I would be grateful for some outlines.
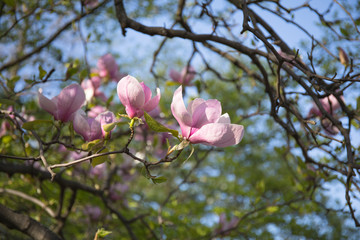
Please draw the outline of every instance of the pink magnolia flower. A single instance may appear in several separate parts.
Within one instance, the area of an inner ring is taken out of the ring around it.
[[[230,119],[228,113],[221,115],[221,103],[215,99],[206,100],[198,98],[189,103],[187,109],[185,106],[182,95],[182,88],[181,86],[175,91],[171,105],[172,114],[178,122],[181,128],[182,136],[192,143],[202,143],[202,144],[220,147],[225,147],[237,144],[240,142],[244,134],[244,126],[230,123]]]
[[[333,94],[332,94],[327,97],[320,99],[320,102],[325,111],[326,111],[332,115],[334,115],[335,111],[340,108],[340,104],[336,98]],[[317,116],[321,117],[322,115],[322,114],[319,108],[314,104],[313,103],[313,107],[310,110],[308,116],[308,117]],[[341,100],[344,101],[344,97],[342,96],[340,96]]]
[[[112,112],[108,111],[100,114],[95,118],[87,117],[83,111],[78,111],[75,115],[73,123],[74,129],[75,131],[83,137],[85,141],[92,141],[96,139],[98,139],[105,138],[107,133],[104,131],[103,126],[107,124],[111,123],[115,121],[115,116]]]
[[[160,90],[161,89],[157,88],[157,95],[151,99],[152,95],[150,88],[143,83],[144,82],[139,83],[137,79],[129,75],[119,80],[117,87],[117,92],[121,102],[125,107],[126,111],[130,118],[139,117],[143,117],[144,111],[149,112],[155,109],[158,105],[160,98]]]
[[[111,54],[108,53],[100,58],[98,61],[97,66],[99,70],[99,75],[101,78],[105,78],[107,77],[114,81],[118,81],[121,77],[123,75],[119,72],[119,68],[114,58]]]
[[[193,79],[195,76],[195,69],[191,66],[187,67],[184,67],[180,73],[172,69],[170,71],[170,76],[174,82],[177,82],[183,85],[190,85],[190,83]]]
[[[76,111],[80,109],[80,107],[84,104],[85,100],[85,94],[83,90],[80,85],[76,84],[71,84],[63,89],[58,96],[56,96],[50,100],[42,94],[40,92],[38,93],[39,103],[41,107],[48,112],[53,115],[56,120],[61,120],[62,122],[66,122],[72,120]]]
[[[239,218],[235,216],[230,219],[232,220],[229,221],[227,220],[226,215],[227,214],[223,213],[219,216],[219,223],[220,227],[214,232],[217,234],[224,235],[228,232],[235,228],[238,224],[240,220]]]

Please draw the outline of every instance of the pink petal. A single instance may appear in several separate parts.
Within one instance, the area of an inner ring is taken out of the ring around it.
[[[94,94],[95,97],[102,100],[104,102],[106,102],[108,99],[105,95],[104,93],[97,89]]]
[[[86,101],[89,102],[90,102],[90,101],[94,95],[95,89],[94,85],[93,84],[90,80],[84,80],[81,84],[81,86],[83,89],[85,93]]]
[[[160,95],[160,90],[159,88],[155,89],[157,90],[157,95],[147,102],[146,102],[144,106],[144,110],[147,112],[151,112],[153,110],[158,106],[160,100],[161,94]]]
[[[57,115],[57,111],[56,98],[55,100],[51,100],[49,99],[39,92],[38,91],[38,95],[39,103],[40,107],[46,111],[54,116],[57,121],[58,119]]]
[[[101,112],[102,113],[106,111],[106,108],[102,106],[98,105],[93,107],[92,107],[88,113],[88,117],[94,118],[98,116]]]
[[[92,83],[94,88],[96,89],[100,87],[101,83],[101,78],[98,76],[93,76],[93,78],[92,76],[90,80]]]
[[[169,75],[171,79],[175,82],[183,83],[181,82],[182,78],[180,73],[172,69],[171,68]]]
[[[244,127],[241,125],[233,124],[215,123],[211,123],[202,127],[196,132],[192,135],[191,135],[189,139],[191,143],[200,143],[213,146],[220,147],[225,147],[237,144],[240,142],[244,134]]]
[[[195,132],[203,126],[210,123],[214,123],[220,118],[222,109],[221,108],[221,104],[218,100],[214,99],[211,99],[206,101],[202,99],[196,99],[190,103],[188,107],[188,111],[192,114],[192,127],[190,135],[194,134]]]
[[[151,99],[152,93],[149,87],[147,85],[146,86],[144,82],[142,82],[140,83],[143,89],[145,96],[145,103],[146,103]]]
[[[90,139],[89,140],[91,141],[97,139],[101,139],[103,136],[102,132],[102,128],[100,122],[96,119],[91,118],[87,118],[87,121],[90,127],[90,131],[89,135]]]
[[[130,117],[131,118],[135,117],[136,116],[138,111],[141,111],[145,102],[145,94],[143,89],[141,85],[137,80],[137,79],[133,77],[128,75],[120,80],[117,86],[117,92],[121,102],[126,108],[126,111]]]
[[[58,116],[59,120],[63,121],[64,122],[69,121],[72,114],[78,110],[84,104],[85,100],[85,95],[84,91],[79,84],[71,84],[63,89],[58,96],[57,99]]]
[[[183,137],[188,137],[190,133],[192,118],[191,114],[188,112],[185,106],[182,95],[182,86],[180,86],[174,93],[171,105],[171,110],[173,115],[180,125]]]
[[[187,85],[192,81],[195,76],[195,69],[191,66],[183,68],[182,72],[181,73],[181,80],[182,84]]]
[[[220,123],[224,123],[229,124],[231,123],[230,118],[228,114],[229,113],[226,113],[220,116],[220,118],[215,122]]]
[[[76,133],[77,133],[83,137],[85,141],[89,141],[90,139],[90,128],[89,124],[87,120],[87,117],[78,112],[76,112],[74,117],[73,124],[74,129]]]

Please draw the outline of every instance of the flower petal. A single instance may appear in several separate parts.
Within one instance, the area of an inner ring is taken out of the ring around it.
[[[173,115],[180,125],[183,137],[189,137],[191,126],[192,121],[192,117],[190,113],[187,110],[184,103],[182,93],[182,86],[180,86],[174,93],[171,105],[171,110]]]
[[[188,106],[189,111],[192,115],[192,127],[198,129],[202,127],[202,126],[210,123],[214,123],[220,118],[222,109],[221,108],[221,104],[218,100],[214,99],[211,99],[206,101],[202,99],[195,99],[191,104],[191,106],[189,103],[190,109]]]
[[[90,140],[90,128],[89,124],[87,120],[87,117],[80,113],[81,112],[76,112],[74,116],[73,125],[75,132],[82,136],[86,142]]]
[[[57,113],[57,111],[56,98],[52,100],[49,99],[42,94],[43,93],[38,92],[38,96],[39,102],[40,107],[46,111],[54,116],[56,120],[58,120]]]
[[[181,80],[182,84],[187,85],[192,81],[195,76],[195,69],[191,66],[187,67],[186,67],[182,69],[181,76]]]
[[[144,107],[143,107],[146,112],[149,112],[155,109],[158,105],[161,97],[160,90],[158,87],[156,90],[157,91],[157,95],[145,103]]]
[[[180,73],[172,69],[171,68],[169,75],[171,79],[175,82],[183,83],[181,82],[182,78]]]
[[[196,132],[190,136],[189,141],[192,143],[200,143],[213,146],[220,147],[225,147],[237,144],[240,142],[243,137],[244,133],[244,127],[241,125],[233,124],[215,123],[211,123],[202,127]]]
[[[71,84],[63,89],[57,97],[58,119],[64,122],[71,120],[70,119],[72,114],[78,110],[84,104],[85,100],[85,95],[84,91],[79,84]]]
[[[151,99],[152,93],[149,87],[147,85],[146,86],[144,82],[142,82],[140,83],[143,89],[145,96],[145,103],[146,103]]]
[[[220,118],[215,122],[220,123],[225,123],[229,124],[231,123],[230,118],[228,114],[229,113],[226,113],[220,116]]]

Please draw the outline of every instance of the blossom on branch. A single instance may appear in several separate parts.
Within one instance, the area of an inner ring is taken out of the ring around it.
[[[172,80],[186,86],[192,85],[190,83],[193,79],[195,76],[195,69],[191,66],[187,66],[189,67],[184,67],[181,72],[181,73],[171,69],[169,74]]]
[[[171,110],[173,115],[179,123],[183,137],[193,143],[202,143],[202,144],[220,147],[225,147],[237,144],[240,142],[244,134],[244,127],[241,125],[231,124],[228,113],[221,115],[222,110],[221,103],[215,99],[206,100],[198,98],[189,103],[188,107],[186,109],[183,99],[182,92],[182,88],[181,86],[175,91],[171,105]]]
[[[95,118],[87,117],[84,112],[81,110],[77,112],[76,112],[73,123],[74,128],[75,132],[79,134],[83,137],[85,141],[92,141],[98,139],[105,138],[107,133],[104,131],[103,127],[104,125],[109,124],[115,121],[115,116],[112,112],[108,111],[100,114]]]
[[[113,81],[119,81],[122,76],[123,75],[119,72],[119,68],[113,56],[109,53],[100,58],[97,63],[97,65],[99,72],[98,72],[100,77],[103,78],[108,78],[112,80]]]
[[[130,118],[139,117],[143,117],[144,111],[149,112],[153,110],[158,106],[160,98],[160,90],[161,89],[157,88],[157,95],[151,99],[152,95],[150,88],[143,83],[144,82],[139,83],[137,79],[129,75],[119,80],[117,87],[117,93],[121,102],[125,107],[126,111]]]
[[[314,104],[313,105],[308,114],[307,118],[316,117],[320,117],[321,119],[321,124],[326,132],[332,135],[336,135],[339,131],[339,130],[329,119],[325,118],[319,108]],[[336,110],[337,110],[341,107],[339,102],[336,97],[332,94],[327,97],[320,99],[320,103],[326,112],[327,112],[335,118],[337,119],[339,117],[335,114]],[[340,98],[344,103],[344,98],[341,94]]]
[[[340,104],[336,98],[333,94],[332,94],[327,97],[323,98],[319,100],[321,104],[325,111],[332,115],[334,115],[334,112],[338,109],[340,108]],[[308,117],[317,116],[321,117],[323,115],[318,107],[314,104],[312,108],[311,108],[309,112]],[[344,97],[342,96],[340,96],[340,98],[343,102],[344,101]]]
[[[85,95],[84,91],[79,84],[71,84],[63,89],[58,96],[56,96],[50,100],[46,97],[39,91],[38,94],[39,102],[39,106],[54,116],[55,120],[60,120],[63,122],[71,121],[74,117],[74,113],[84,104],[85,100]]]

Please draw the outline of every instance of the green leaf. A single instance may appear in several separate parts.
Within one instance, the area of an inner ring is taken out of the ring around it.
[[[151,178],[145,167],[142,167],[141,170],[141,176],[142,174],[145,178],[150,179]]]
[[[103,238],[112,233],[111,231],[108,231],[103,228],[101,228],[97,230],[96,235],[97,237],[102,238]]]
[[[279,207],[277,206],[270,206],[266,208],[266,211],[270,214],[277,212],[279,209]]]
[[[10,135],[6,135],[2,137],[2,143],[6,144],[11,142],[12,141],[12,137]]]
[[[33,130],[42,126],[45,124],[51,124],[52,126],[53,122],[52,120],[33,120],[35,121],[31,121],[23,123],[22,128],[26,129],[27,130]]]
[[[171,129],[168,128],[163,125],[152,118],[148,113],[144,112],[144,116],[147,124],[148,124],[149,128],[153,130],[153,131],[160,132],[167,132],[171,133],[174,137],[179,138],[178,135],[179,135],[178,131]]]
[[[108,155],[103,155],[105,156],[101,156],[93,158],[91,162],[92,167],[96,167],[95,166],[103,163],[108,159]],[[109,151],[106,148],[104,149],[100,152],[98,153],[105,153]]]
[[[70,78],[77,73],[78,69],[78,67],[74,67],[71,65],[70,65],[67,70],[66,75],[66,79],[69,79]]]
[[[177,86],[182,85],[180,83],[172,81],[167,81],[166,84],[168,86]]]
[[[350,36],[349,35],[348,29],[347,31],[345,28],[340,27],[340,32],[346,37]]]
[[[25,82],[28,84],[32,84],[34,81],[35,80],[29,79],[25,79]]]
[[[88,76],[88,72],[87,69],[83,69],[80,73],[80,79],[84,79],[85,78]]]
[[[41,64],[38,68],[39,72],[39,78],[42,79],[44,78],[47,73],[42,67]]]
[[[14,83],[16,83],[19,79],[20,81],[20,76],[14,76],[13,79],[12,77],[10,81]]]
[[[167,178],[160,176],[162,177],[151,178],[152,182],[155,184],[159,184],[164,182],[167,181]]]
[[[90,142],[87,142],[83,144],[82,145],[82,149],[85,151],[89,151],[95,148],[99,148],[98,149],[102,147],[103,141],[100,139],[96,139]]]

